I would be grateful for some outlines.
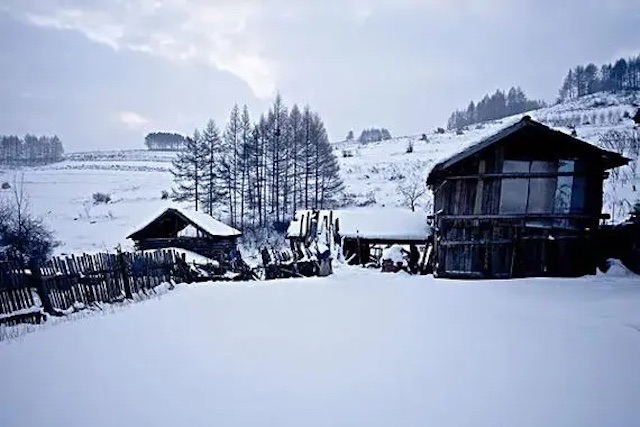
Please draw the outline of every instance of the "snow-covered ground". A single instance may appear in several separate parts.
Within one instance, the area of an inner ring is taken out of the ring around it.
[[[57,249],[57,253],[71,253],[111,251],[120,243],[126,248],[133,244],[125,238],[152,216],[160,213],[162,209],[170,205],[170,201],[160,199],[164,190],[171,190],[172,178],[170,172],[156,170],[157,163],[148,163],[155,168],[144,170],[123,170],[117,168],[118,164],[113,163],[102,169],[93,169],[97,162],[65,162],[44,167],[23,169],[25,188],[30,200],[31,210],[44,218],[45,222],[52,228],[61,244]],[[94,205],[92,195],[96,192],[108,194],[112,197],[111,203]],[[0,181],[12,181],[13,171],[0,172]],[[86,166],[81,168],[73,168],[79,165]]]
[[[493,282],[466,282],[381,273],[342,266],[333,277],[258,283],[181,285],[161,298],[148,300],[111,313],[43,327],[42,331],[23,336],[19,341],[0,342],[0,425],[4,427],[55,426],[315,426],[598,426],[634,427],[640,425],[640,284],[636,278],[534,279]]]

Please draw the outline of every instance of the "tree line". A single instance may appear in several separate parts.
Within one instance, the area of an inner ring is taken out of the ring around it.
[[[372,128],[368,129],[364,129],[358,138],[358,142],[362,143],[377,142],[392,139],[391,134],[388,129],[384,128]],[[354,138],[354,134],[353,131],[349,131],[346,140],[351,142]]]
[[[471,101],[466,110],[457,110],[452,113],[448,121],[447,129],[461,129],[470,125],[486,121],[495,120],[532,110],[542,108],[547,105],[542,101],[530,100],[520,87],[512,87],[506,92],[498,90],[492,95],[485,95],[482,99],[477,102]]]
[[[177,151],[182,149],[185,145],[185,136],[176,133],[162,132],[151,132],[145,138],[145,144],[149,150],[166,151]]]
[[[614,63],[605,64],[599,67],[592,63],[586,65],[581,65],[569,70],[563,82],[559,91],[559,101],[563,101],[603,91],[640,90],[640,54],[636,57],[632,57],[627,60],[623,58],[619,59]]]
[[[42,136],[38,137],[33,135],[27,134],[23,138],[13,135],[0,137],[0,163],[6,164],[25,165],[53,163],[61,160],[64,153],[64,148],[60,139],[56,136],[51,137],[47,136]]]
[[[191,137],[186,137],[184,149],[180,151],[172,166],[174,185],[172,196],[173,200],[191,202],[196,209],[217,216],[218,211],[226,214],[231,225],[237,227],[261,227],[286,222],[297,209],[322,209],[331,207],[338,203],[343,184],[340,177],[337,159],[329,142],[325,126],[320,116],[308,107],[300,108],[294,104],[289,110],[278,95],[269,110],[253,122],[246,104],[241,110],[236,104],[232,109],[222,133],[212,118],[202,130],[197,129]]]

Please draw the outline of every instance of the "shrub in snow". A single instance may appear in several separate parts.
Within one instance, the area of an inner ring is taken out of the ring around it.
[[[4,190],[10,189],[11,187],[11,185],[7,182],[3,182],[0,188]]]
[[[410,140],[406,148],[406,153],[413,153],[414,149],[413,141]]]
[[[0,205],[0,246],[3,257],[25,265],[31,262],[42,263],[50,256],[53,250],[57,245],[50,230],[44,224],[41,218],[36,218],[27,210],[28,202],[26,195],[22,190],[22,185],[14,186],[16,189],[11,200]]]
[[[164,190],[163,190],[161,194],[161,199],[164,200],[165,200],[169,199],[169,195],[168,191]]]
[[[94,192],[92,196],[93,200],[93,204],[97,205],[100,204],[106,204],[110,203],[112,199],[110,195],[105,193],[96,192],[95,194]]]
[[[445,129],[441,127],[439,127],[436,129],[436,133],[439,134],[443,134],[445,133]]]

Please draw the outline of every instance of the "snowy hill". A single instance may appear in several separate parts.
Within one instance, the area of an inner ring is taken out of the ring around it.
[[[160,199],[162,192],[170,190],[172,185],[171,161],[176,155],[172,152],[137,150],[69,153],[64,162],[46,166],[24,169],[26,189],[30,196],[33,212],[43,216],[62,243],[57,252],[109,251],[119,244],[129,247],[131,243],[124,239],[136,226],[169,205],[169,201]],[[437,133],[433,131],[426,133],[427,141],[420,140],[422,135],[400,137],[381,142],[362,144],[355,142],[343,142],[332,144],[338,157],[346,189],[345,206],[367,206],[388,207],[407,206],[400,189],[416,185],[423,187],[426,176],[435,163],[459,151],[471,143],[490,135],[519,119],[521,115],[472,126],[459,135],[455,132]],[[570,132],[568,126],[575,125],[579,137],[597,145],[603,145],[601,138],[611,131],[630,134],[635,133],[632,120],[625,118],[625,113],[632,114],[640,103],[640,94],[596,94],[528,113],[534,118],[552,126],[558,126],[566,132]],[[615,171],[606,183],[604,211],[611,213],[616,222],[624,219],[634,201],[640,198],[638,179],[633,177],[633,167],[638,171],[638,153],[626,148],[623,154],[636,160],[634,165]],[[91,201],[93,192],[108,193],[112,198],[112,203],[95,205]],[[424,212],[429,209],[431,196],[428,192],[417,207]],[[0,169],[0,182],[11,181],[14,172]],[[407,153],[407,147],[413,144],[413,153]],[[605,147],[617,151],[617,147]]]
[[[406,204],[399,189],[403,186],[410,185],[409,181],[424,180],[432,167],[445,158],[515,122],[525,115],[567,133],[571,133],[571,127],[575,127],[578,137],[589,142],[610,150],[618,151],[634,160],[634,164],[612,174],[605,184],[605,212],[611,213],[613,218],[618,219],[625,217],[634,201],[640,197],[638,177],[634,176],[633,169],[638,170],[638,152],[629,147],[609,146],[601,139],[610,131],[634,134],[634,122],[625,116],[632,116],[640,105],[640,93],[618,94],[600,93],[545,108],[490,122],[473,125],[459,134],[455,131],[448,131],[442,134],[433,131],[425,133],[427,140],[422,140],[422,135],[400,137],[380,142],[363,144],[354,141],[334,143],[334,149],[339,157],[346,186],[348,204],[369,205],[401,206]],[[430,207],[430,195],[426,194],[422,204],[424,210]],[[413,145],[413,152],[407,153],[408,146]]]

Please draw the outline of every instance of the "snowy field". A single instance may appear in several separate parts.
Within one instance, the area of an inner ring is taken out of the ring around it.
[[[45,221],[55,232],[56,238],[62,243],[57,249],[57,253],[71,253],[112,251],[119,243],[128,249],[133,244],[125,237],[171,203],[161,199],[162,191],[171,189],[172,177],[168,169],[162,172],[161,167],[168,168],[169,164],[127,162],[109,163],[68,161],[44,167],[23,169],[25,189],[28,194],[32,211],[43,217]],[[112,197],[112,203],[93,205],[92,195],[96,192],[108,194]],[[0,181],[12,181],[13,171],[5,171],[4,175],[0,171]]]
[[[634,427],[640,425],[640,284],[636,278],[535,279],[494,282],[461,282],[391,274],[341,267],[333,277],[263,283],[184,285],[165,295],[111,313],[48,326],[17,341],[0,342],[0,427],[53,426],[467,426],[601,426]]]

